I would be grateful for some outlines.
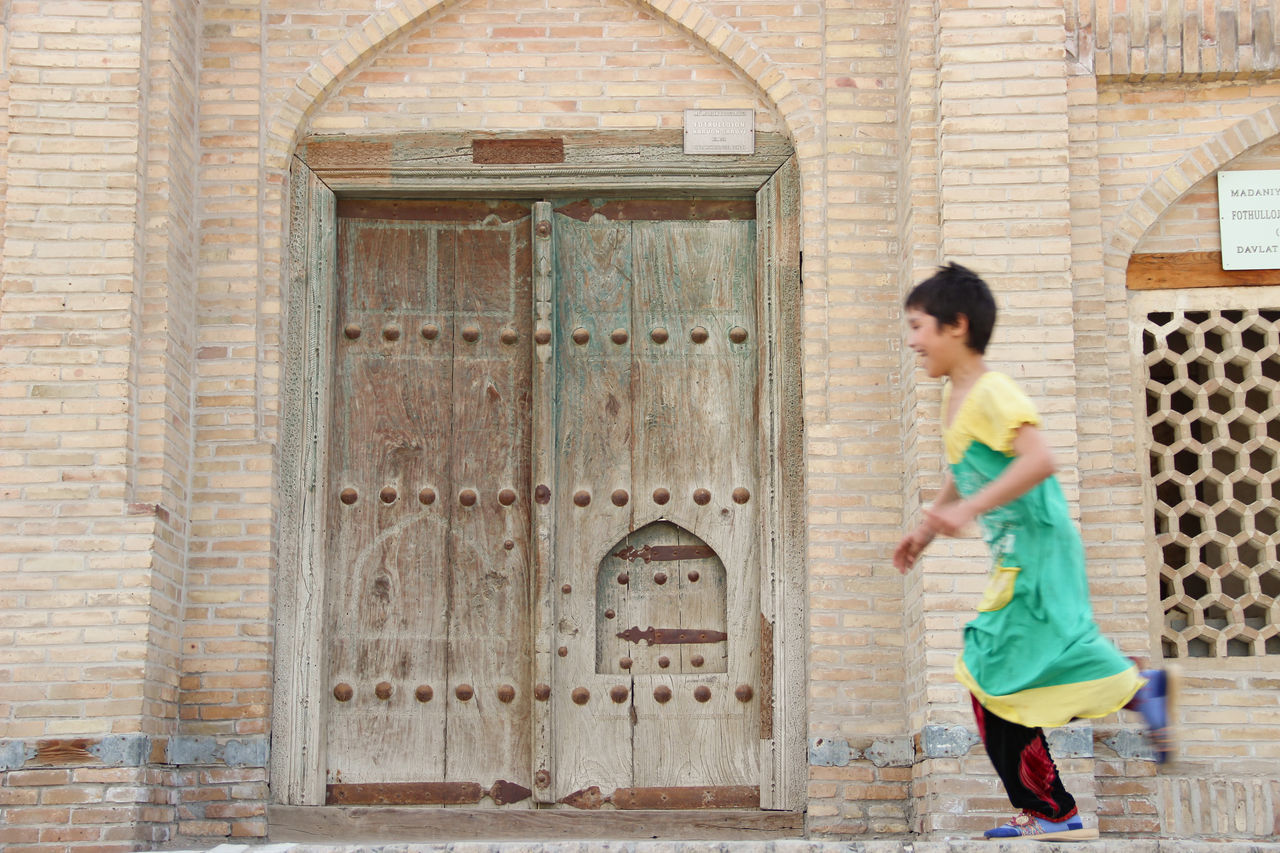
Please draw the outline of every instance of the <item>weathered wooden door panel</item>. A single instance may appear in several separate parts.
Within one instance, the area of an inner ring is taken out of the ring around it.
[[[692,665],[694,655],[707,655],[700,647],[680,645],[681,674],[636,674],[635,785],[758,785],[758,645],[759,581],[757,469],[758,441],[757,351],[753,334],[755,274],[754,223],[749,221],[707,222],[636,222],[634,226],[637,311],[646,329],[665,328],[669,340],[637,350],[635,368],[637,442],[634,455],[635,489],[641,493],[666,488],[672,496],[662,513],[712,549],[725,570],[723,617],[713,613],[690,614],[691,619],[724,619],[724,666],[713,671]],[[673,693],[669,703],[656,703],[650,698],[660,685]],[[736,697],[743,686],[754,694],[745,702]],[[693,599],[708,607],[711,597]]]
[[[327,482],[331,494],[326,561],[328,614],[327,781],[332,785],[469,782],[487,788],[497,780],[529,785],[529,604],[528,591],[530,253],[528,219],[457,222],[438,216],[425,220],[346,217],[339,220],[338,342],[331,402],[333,411]],[[402,788],[396,801],[453,801],[460,790],[424,784]]]
[[[329,655],[327,780],[334,784],[444,778],[444,706],[419,703],[413,694],[418,685],[443,685],[447,655],[447,517],[419,504],[416,493],[428,484],[447,490],[450,430],[432,421],[431,412],[450,409],[453,392],[450,358],[414,340],[411,324],[423,313],[438,312],[446,325],[452,317],[452,287],[431,264],[433,235],[422,230],[358,220],[339,219],[339,296],[336,355],[331,407],[327,581]]]
[[[440,292],[440,269],[433,274],[427,267],[433,260],[449,259],[449,252],[438,253],[433,243],[441,236],[438,231],[403,223],[392,224],[374,220],[361,220],[344,217],[341,221],[339,264],[344,264],[339,273],[349,276],[347,290],[343,295],[344,307],[353,313],[371,317],[381,314],[404,317],[416,311],[431,312],[451,309],[452,287],[447,277],[443,279],[444,291]]]
[[[448,686],[446,779],[484,783],[502,779],[529,787],[530,613],[528,574],[529,475],[531,272],[528,219],[495,226],[456,227],[455,264],[450,274],[456,286],[453,346],[452,475],[450,552]]]
[[[559,453],[555,569],[561,584],[554,629],[565,656],[553,661],[555,791],[560,798],[594,785],[602,790],[681,786],[750,786],[758,784],[759,711],[751,695],[759,693],[758,519],[752,497],[757,487],[757,351],[753,342],[755,253],[753,222],[609,221],[598,215],[584,223],[556,215],[557,369],[555,436]],[[574,711],[597,705],[600,687],[612,692],[589,722]],[[590,493],[590,503],[574,504],[578,492]],[[707,642],[694,642],[693,631],[706,635]]]
[[[550,217],[549,305],[534,304],[531,220],[504,216],[349,217],[340,221],[338,342],[329,451],[330,518],[326,576],[328,608],[327,779],[345,803],[365,788],[398,784],[395,802],[475,802],[497,781],[539,789],[538,799],[582,805],[609,796],[617,807],[749,804],[759,785],[762,683],[760,654],[760,417],[753,222]],[[551,448],[544,496],[550,582],[530,583],[531,461],[542,441]],[[535,700],[532,675],[533,614],[550,645],[549,692]],[[534,352],[551,378],[537,390],[548,417],[532,413]],[[551,329],[550,340],[533,345],[534,310]],[[530,777],[534,764],[553,769],[545,788]]]
[[[559,468],[557,492],[552,496],[556,533],[555,567],[557,574],[551,709],[556,733],[554,792],[557,798],[592,785],[616,787],[629,784],[631,767],[628,677],[597,673],[595,647],[595,569],[607,548],[629,531],[631,520],[631,238],[629,224],[604,221],[582,223],[557,214],[553,219],[556,301],[556,396],[554,437]],[[627,694],[620,703],[613,698],[619,688]]]

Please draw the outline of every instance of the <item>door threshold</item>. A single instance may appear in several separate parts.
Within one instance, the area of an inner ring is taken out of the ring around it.
[[[297,806],[273,805],[268,807],[268,834],[271,842],[329,842],[338,841],[387,842],[500,841],[504,840],[543,841],[601,839],[626,840],[762,840],[804,837],[804,813],[745,809],[673,811],[669,810],[600,810],[507,808],[499,809],[410,806]]]

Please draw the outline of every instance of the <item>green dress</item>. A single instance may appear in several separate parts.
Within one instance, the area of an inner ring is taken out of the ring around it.
[[[956,663],[956,675],[986,709],[1007,720],[1028,727],[1060,726],[1075,718],[1107,716],[1123,707],[1144,682],[1134,664],[1100,634],[1091,610],[1082,543],[1057,480],[1051,476],[1020,497],[981,516],[980,523],[994,563],[976,618],[964,628],[964,651]],[[954,484],[961,497],[969,497],[1000,475],[1013,460],[1012,446],[1017,430],[1025,424],[1040,426],[1040,418],[1029,398],[1004,374],[988,371],[972,387],[943,436]]]

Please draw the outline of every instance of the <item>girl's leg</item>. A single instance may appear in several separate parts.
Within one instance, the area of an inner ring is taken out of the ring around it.
[[[1007,792],[1013,806],[1034,816],[1058,823],[1078,813],[1074,798],[1066,791],[1052,758],[1042,729],[1024,727],[1003,719],[982,707],[975,696],[973,706],[979,731],[988,755]]]
[[[1158,765],[1166,763],[1174,753],[1174,740],[1173,725],[1179,678],[1179,671],[1177,667],[1170,665],[1163,669],[1143,670],[1140,674],[1148,680],[1124,708],[1139,712],[1143,718],[1148,739]]]

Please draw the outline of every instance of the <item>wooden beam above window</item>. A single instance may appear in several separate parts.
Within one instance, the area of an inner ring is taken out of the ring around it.
[[[1156,253],[1132,255],[1127,266],[1126,283],[1130,290],[1147,290],[1239,286],[1280,285],[1280,270],[1223,270],[1221,252],[1187,252],[1183,253]]]

